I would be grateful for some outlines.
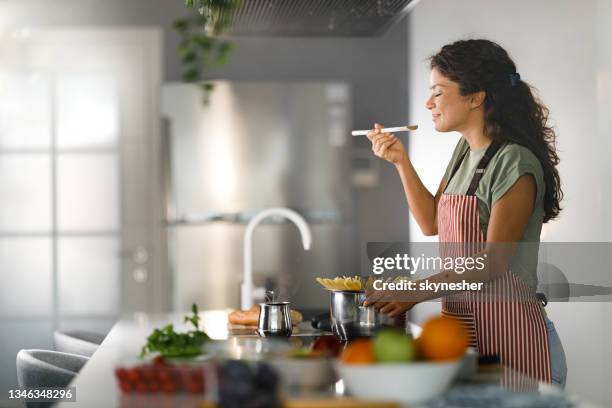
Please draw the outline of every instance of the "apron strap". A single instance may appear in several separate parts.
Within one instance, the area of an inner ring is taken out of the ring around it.
[[[455,164],[451,172],[448,181],[447,179],[445,190],[448,185],[449,185],[451,180],[455,174],[458,170],[465,157],[469,151],[469,145],[467,148],[462,154]]]
[[[486,168],[490,161],[501,147],[502,145],[499,141],[493,140],[487,149],[484,155],[478,164],[468,189],[466,195],[470,196],[474,195],[477,189],[479,183],[484,173],[484,169]]]

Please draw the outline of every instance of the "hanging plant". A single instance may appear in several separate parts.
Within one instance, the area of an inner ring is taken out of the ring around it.
[[[182,78],[184,82],[198,83],[203,93],[203,103],[208,105],[210,96],[214,88],[214,83],[202,81],[203,72],[212,67],[225,65],[236,44],[231,41],[220,38],[223,32],[231,26],[233,14],[242,4],[242,0],[185,0],[186,7],[194,10],[194,15],[174,22],[174,28],[179,34],[181,38],[177,51],[183,66]]]

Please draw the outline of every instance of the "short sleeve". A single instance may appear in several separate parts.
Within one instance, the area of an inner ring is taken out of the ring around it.
[[[444,174],[444,180],[448,181],[453,168],[462,155],[466,148],[467,142],[462,136],[460,138],[456,145],[452,155],[451,159],[448,164],[446,170]]]
[[[497,165],[495,166],[491,190],[491,206],[505,194],[514,184],[520,177],[526,174],[531,174],[534,178],[536,185],[536,193],[535,204],[536,208],[543,202],[545,185],[543,175],[543,171],[540,163],[533,153],[523,146],[515,145],[509,145],[500,152],[500,156]]]

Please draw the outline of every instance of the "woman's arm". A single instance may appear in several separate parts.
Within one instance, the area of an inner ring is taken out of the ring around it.
[[[493,206],[488,226],[485,250],[473,257],[486,256],[485,267],[481,270],[475,269],[469,269],[460,274],[452,270],[445,270],[425,279],[434,283],[449,282],[460,282],[464,280],[468,282],[483,283],[503,275],[508,269],[517,244],[521,239],[530,217],[534,209],[534,203],[536,195],[536,184],[533,176],[526,174],[518,178],[513,185]],[[451,291],[416,291],[410,295],[410,302],[388,301],[380,301],[376,300],[381,294],[375,293],[368,298],[367,305],[373,304],[376,308],[392,317],[396,316],[409,309],[417,303],[455,293]],[[387,293],[382,296],[394,296]]]
[[[384,126],[380,124],[375,124],[375,128],[368,133],[368,137],[372,143],[372,149],[375,155],[384,159],[395,165],[400,176],[409,208],[422,231],[426,235],[431,236],[437,234],[437,204],[446,183],[442,180],[435,196],[432,195],[423,184],[415,170],[408,156],[402,143],[395,135],[387,133],[379,133]]]

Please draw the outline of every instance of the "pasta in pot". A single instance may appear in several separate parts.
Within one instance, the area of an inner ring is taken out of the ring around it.
[[[323,278],[316,278],[317,282],[319,282],[325,289],[335,291],[360,291],[365,290],[369,283],[363,281],[361,277],[357,276],[353,277],[348,277],[344,276],[342,277],[337,277],[333,279]]]

